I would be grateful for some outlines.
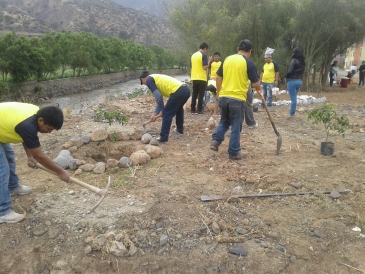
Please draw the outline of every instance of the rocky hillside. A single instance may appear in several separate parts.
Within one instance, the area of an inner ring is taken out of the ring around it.
[[[0,0],[0,31],[4,32],[13,30],[17,32],[33,33],[44,33],[52,30],[57,32],[62,30],[81,31],[91,32],[101,37],[114,36],[124,39],[130,39],[138,43],[149,45],[153,45],[170,46],[167,41],[171,41],[172,32],[166,21],[147,14],[143,12],[121,6],[109,0]]]
[[[158,16],[162,18],[166,18],[166,8],[169,9],[172,4],[182,2],[182,0],[113,0],[115,3],[138,10],[140,10],[150,14]]]

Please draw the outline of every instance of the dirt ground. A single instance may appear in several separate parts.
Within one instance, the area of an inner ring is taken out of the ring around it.
[[[0,225],[1,242],[0,273],[222,273],[365,273],[365,154],[365,88],[329,88],[322,93],[337,111],[350,119],[351,127],[345,139],[335,134],[329,137],[335,144],[334,156],[320,156],[320,142],[325,140],[324,128],[307,121],[307,112],[318,105],[300,105],[295,119],[287,120],[289,106],[273,107],[272,114],[275,124],[283,139],[280,155],[275,155],[277,139],[264,108],[254,114],[260,127],[251,131],[244,125],[241,137],[242,150],[247,156],[245,160],[233,161],[228,160],[228,137],[221,145],[218,153],[208,149],[213,131],[207,128],[207,121],[211,116],[209,111],[204,115],[185,114],[185,135],[179,135],[171,131],[168,144],[160,145],[164,151],[161,156],[135,168],[120,169],[115,173],[98,174],[85,172],[74,177],[103,189],[110,175],[112,184],[108,195],[94,213],[88,214],[89,209],[97,202],[98,196],[75,185],[61,182],[53,175],[41,170],[33,170],[28,167],[21,145],[14,145],[18,160],[17,171],[22,183],[34,187],[31,195],[13,197],[13,209],[28,215],[21,223]],[[40,135],[43,150],[52,158],[56,157],[63,144],[73,137],[88,135],[96,128],[109,125],[94,121],[93,111],[68,117],[61,131]],[[118,149],[127,153],[144,147],[141,141],[91,142],[79,148],[74,156],[92,163],[109,158],[109,153]],[[110,246],[88,249],[90,239],[121,233],[137,248],[133,256],[117,257],[110,253]],[[335,199],[326,194],[232,199],[220,201],[202,202],[199,196],[218,194],[252,194],[331,191],[349,189],[350,193]],[[135,107],[146,121],[154,106],[154,97],[141,97],[136,99],[106,102],[109,108]],[[242,257],[228,253],[234,247],[244,247],[248,255]],[[158,134],[161,121],[146,126],[148,132]],[[128,123],[139,126],[138,114],[134,113]],[[281,95],[274,100],[289,100],[288,95]],[[162,235],[167,236],[167,244],[162,243]],[[317,93],[303,93],[317,97]],[[363,231],[352,231],[356,226]]]

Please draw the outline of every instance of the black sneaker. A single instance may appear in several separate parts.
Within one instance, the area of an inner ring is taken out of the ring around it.
[[[191,110],[191,114],[197,114],[197,111],[195,110]]]
[[[197,111],[199,112],[195,112],[198,114],[205,114],[205,111]]]
[[[156,139],[159,143],[164,144],[169,142],[166,140],[161,140],[161,137],[157,137]]]

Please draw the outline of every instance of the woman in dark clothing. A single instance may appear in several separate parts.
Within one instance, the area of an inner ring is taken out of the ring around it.
[[[305,70],[305,60],[304,56],[299,48],[294,48],[293,51],[292,58],[289,64],[288,70],[285,76],[287,83],[287,87],[291,101],[290,112],[289,111],[290,117],[295,116],[297,101],[297,96],[299,89],[302,85],[302,76]]]

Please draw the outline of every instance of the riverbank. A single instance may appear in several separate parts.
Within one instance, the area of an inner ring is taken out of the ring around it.
[[[142,70],[135,71],[129,71],[116,73],[95,75],[78,77],[72,77],[39,82],[33,81],[23,83],[15,87],[15,90],[5,95],[2,101],[6,101],[15,100],[16,98],[20,98],[24,101],[31,102],[36,101],[41,98],[51,98],[57,96],[61,96],[98,89],[111,86],[120,83],[135,79],[137,79]],[[173,76],[186,73],[186,71],[182,69],[170,69],[160,71],[154,70],[150,70],[151,73],[160,73]]]

